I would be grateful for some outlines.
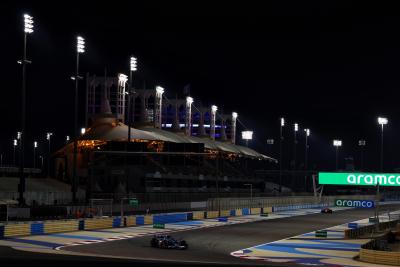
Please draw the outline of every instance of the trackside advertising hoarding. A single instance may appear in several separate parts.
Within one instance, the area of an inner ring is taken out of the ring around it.
[[[340,207],[346,207],[365,208],[373,208],[374,206],[374,201],[372,200],[356,200],[340,199],[336,199],[335,202],[335,206]]]
[[[379,182],[379,186],[400,186],[400,173],[347,173],[325,172],[320,172],[318,176],[319,184],[328,185],[343,185],[366,186],[376,186]]]

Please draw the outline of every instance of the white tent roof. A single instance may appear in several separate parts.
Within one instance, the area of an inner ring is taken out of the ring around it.
[[[225,152],[241,154],[241,155],[263,159],[274,161],[276,160],[261,154],[250,148],[232,144],[228,142],[214,141],[207,137],[203,137],[187,136],[182,133],[176,133],[148,126],[145,126],[140,128],[142,129],[131,128],[131,139],[162,141],[177,143],[203,143],[207,149],[218,150]],[[117,123],[114,118],[103,118],[96,121],[97,122],[78,139],[85,140],[94,140],[117,141],[123,141],[127,140],[128,130],[128,126],[122,123]]]

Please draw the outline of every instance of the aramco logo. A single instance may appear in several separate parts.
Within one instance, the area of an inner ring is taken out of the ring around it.
[[[339,199],[335,200],[335,206],[340,207],[346,207],[363,208],[373,208],[374,206],[374,201],[372,200],[352,200],[342,199]]]
[[[323,172],[319,172],[319,184],[345,185],[366,186],[375,186],[379,184],[381,186],[400,186],[400,173],[341,173]]]

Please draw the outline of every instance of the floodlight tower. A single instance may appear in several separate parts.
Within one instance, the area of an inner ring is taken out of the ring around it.
[[[131,56],[130,61],[130,69],[129,78],[128,101],[128,109],[127,113],[128,113],[127,117],[128,127],[128,143],[130,143],[131,139],[131,129],[132,125],[131,124],[134,119],[134,106],[132,109],[131,105],[132,97],[135,93],[133,90],[133,72],[136,71],[137,71],[137,58],[133,56]]]
[[[21,108],[22,106],[21,115],[21,123],[22,127],[21,131],[20,150],[20,158],[19,173],[20,179],[18,187],[19,195],[19,205],[24,205],[25,203],[24,195],[25,189],[24,160],[26,129],[25,130],[26,122],[26,65],[31,63],[31,61],[27,60],[27,40],[28,34],[33,33],[33,17],[27,14],[24,14],[24,32],[23,55],[23,59],[17,62],[22,65],[22,99]]]
[[[120,73],[118,76],[118,83],[117,102],[117,117],[122,120],[123,123],[125,120],[125,108],[126,88],[126,84],[128,80],[128,76],[124,74]]]
[[[231,143],[234,144],[236,143],[236,123],[238,115],[238,113],[236,112],[232,112],[232,116],[231,131]]]
[[[162,99],[164,91],[164,88],[160,86],[156,86],[155,108],[154,117],[154,124],[155,128],[157,128],[161,129],[162,127]]]
[[[185,122],[186,120],[185,127],[185,132],[187,136],[191,136],[192,117],[191,109],[193,101],[194,101],[192,97],[188,96],[186,98],[186,107]]]
[[[279,151],[280,149],[279,156],[279,175],[279,192],[282,192],[282,152],[283,134],[283,128],[285,124],[285,120],[282,116],[280,119],[280,146]]]
[[[16,163],[16,148],[18,145],[18,141],[19,140],[15,139],[13,141],[13,164],[15,167]]]
[[[212,140],[215,140],[215,131],[216,117],[216,113],[218,109],[216,105],[212,105],[211,108],[211,119],[210,132],[210,136]]]
[[[337,139],[333,140],[333,145],[335,146],[336,152],[335,170],[337,171],[338,169],[338,148],[342,146],[342,141],[340,140],[335,140]]]
[[[76,198],[77,184],[79,184],[77,173],[77,160],[78,140],[77,142],[78,135],[77,130],[78,132],[78,92],[79,80],[83,78],[79,76],[79,54],[85,52],[85,40],[81,36],[77,36],[77,40],[76,61],[76,70],[75,77],[72,77],[73,80],[75,80],[75,88],[74,111],[74,123],[73,136],[74,140],[73,147],[73,165],[72,170],[73,168],[72,187],[72,199],[75,204],[76,202]]]
[[[384,134],[383,136],[384,125],[388,124],[388,119],[384,117],[378,117],[378,124],[381,125],[381,142],[380,159],[380,170],[382,173],[383,169],[383,144],[384,144],[383,140]]]
[[[293,170],[296,170],[296,160],[297,152],[296,154],[297,142],[297,133],[299,129],[299,127],[298,123],[294,123],[294,153]]]
[[[36,149],[38,145],[37,141],[34,141],[33,148],[33,168],[36,168]]]
[[[51,136],[54,134],[50,132],[49,131],[46,135],[46,139],[48,140],[48,149],[47,166],[47,176],[50,176],[50,162],[51,146]]]
[[[308,148],[309,150],[308,142],[308,138],[310,135],[310,129],[306,128],[308,129],[304,129],[305,135],[305,162],[304,166],[305,172],[305,182],[304,180],[305,192],[307,189],[307,180],[308,162]]]

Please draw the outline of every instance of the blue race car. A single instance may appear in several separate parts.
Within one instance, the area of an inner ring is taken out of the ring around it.
[[[158,248],[173,249],[177,249],[184,250],[188,248],[188,245],[185,240],[178,240],[168,235],[154,235],[150,243],[152,247]]]

